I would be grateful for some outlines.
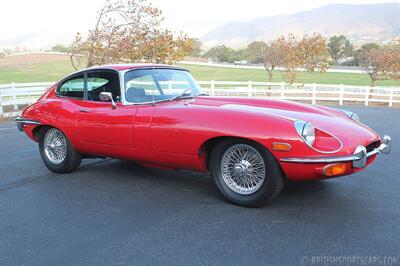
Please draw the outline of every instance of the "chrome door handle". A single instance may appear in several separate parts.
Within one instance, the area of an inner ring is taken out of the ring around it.
[[[80,109],[79,112],[84,113],[89,113],[89,111],[85,109]]]

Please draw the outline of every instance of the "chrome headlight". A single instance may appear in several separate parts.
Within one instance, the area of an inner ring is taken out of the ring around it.
[[[360,122],[360,120],[359,116],[355,113],[347,110],[339,109],[337,109],[343,112],[347,116],[351,119],[355,121]]]
[[[294,124],[295,128],[298,133],[306,143],[310,146],[311,146],[314,144],[315,140],[315,129],[313,125],[309,122],[304,121],[300,120],[298,120],[294,122]]]

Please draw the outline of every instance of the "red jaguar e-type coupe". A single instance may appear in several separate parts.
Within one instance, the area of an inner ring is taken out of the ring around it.
[[[144,165],[172,169],[187,169],[211,173],[220,192],[232,203],[247,206],[268,202],[279,194],[287,179],[297,181],[322,179],[351,174],[360,171],[375,160],[378,153],[390,153],[391,141],[389,136],[380,137],[377,133],[361,123],[355,113],[326,107],[309,105],[280,100],[206,96],[188,71],[179,67],[164,65],[130,64],[93,67],[71,74],[47,90],[39,100],[25,109],[20,117],[16,119],[18,128],[39,144],[40,153],[45,165],[53,172],[62,173],[72,172],[79,167],[82,158],[107,157],[136,161]]]

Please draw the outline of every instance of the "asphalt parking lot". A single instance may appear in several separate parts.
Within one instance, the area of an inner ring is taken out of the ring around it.
[[[365,123],[381,134],[390,134],[393,140],[393,147],[390,156],[381,155],[375,163],[363,172],[356,175],[318,182],[295,184],[289,184],[278,199],[264,208],[243,208],[226,203],[207,175],[185,171],[167,171],[143,167],[132,163],[115,160],[85,160],[79,170],[72,174],[60,175],[49,172],[40,159],[37,145],[16,129],[15,123],[0,123],[0,265],[154,265],[158,264],[167,265],[264,265],[271,264],[288,265],[311,264],[312,257],[327,256],[363,256],[396,257],[400,266],[400,110],[375,107],[350,107],[346,109],[357,112]]]

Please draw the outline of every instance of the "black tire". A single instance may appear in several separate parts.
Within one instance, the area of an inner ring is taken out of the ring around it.
[[[80,165],[81,161],[81,155],[74,150],[70,142],[63,132],[55,128],[51,127],[48,127],[41,129],[38,140],[39,144],[39,149],[41,157],[44,163],[49,170],[56,173],[68,173],[72,172],[77,169]],[[60,132],[65,139],[65,145],[66,149],[65,158],[61,162],[57,163],[53,163],[49,157],[46,153],[45,148],[45,138],[47,133],[52,130]]]
[[[230,202],[237,205],[248,207],[254,207],[264,205],[272,201],[281,191],[285,183],[284,175],[278,163],[274,157],[266,148],[259,144],[250,141],[238,139],[229,140],[223,141],[216,145],[212,151],[209,163],[210,172],[213,177],[217,187],[223,196]],[[230,147],[237,146],[237,144],[242,144],[250,146],[258,152],[264,162],[265,170],[263,171],[265,174],[265,178],[261,186],[253,193],[244,195],[238,193],[229,187],[224,180],[222,172],[222,164],[223,157]]]

